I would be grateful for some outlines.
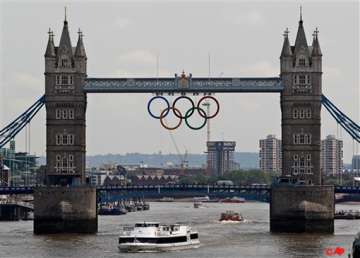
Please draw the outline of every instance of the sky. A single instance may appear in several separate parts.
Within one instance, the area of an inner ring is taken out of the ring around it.
[[[255,77],[278,76],[280,71],[279,57],[283,40],[283,32],[288,26],[290,43],[294,45],[299,18],[299,1],[237,1],[184,1],[180,2],[150,1],[140,2],[90,1],[0,1],[0,129],[32,104],[44,93],[44,54],[48,38],[49,26],[54,32],[56,46],[60,38],[64,17],[64,6],[66,5],[72,44],[76,45],[78,27],[84,32],[84,42],[88,59],[88,77],[139,77],[164,76],[171,77],[184,71],[195,76],[208,76],[210,55],[210,76],[237,77]],[[162,128],[159,122],[147,114],[147,103],[152,94],[88,94],[87,118],[87,154],[128,153],[132,152],[151,153],[176,153],[175,142],[180,152],[201,153],[205,151],[206,129],[194,131],[182,126],[171,134]],[[350,117],[359,122],[360,118],[359,45],[359,1],[302,1],[303,17],[308,44],[312,42],[312,33],[318,26],[320,43],[323,55],[323,93]],[[220,114],[211,121],[211,140],[227,140],[236,141],[236,151],[259,152],[259,140],[270,134],[281,136],[280,94],[276,93],[238,94],[215,94],[220,103]],[[30,122],[30,151],[39,155],[46,155],[45,108]],[[345,131],[338,129],[334,119],[322,108],[322,138],[329,134],[333,134],[344,139],[344,162],[349,163],[356,146]],[[25,150],[25,132],[16,137],[18,150]],[[194,119],[193,124],[202,122]],[[191,97],[196,101],[198,97]]]

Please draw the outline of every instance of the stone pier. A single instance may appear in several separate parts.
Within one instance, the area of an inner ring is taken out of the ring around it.
[[[96,233],[98,228],[96,200],[96,188],[88,186],[68,187],[60,187],[50,186],[48,187],[41,187],[34,189],[34,234],[41,234],[66,233]]]
[[[330,233],[334,233],[334,214],[335,210],[334,197],[334,186],[294,185],[279,185],[277,186],[273,186],[271,191],[270,214],[270,232],[285,232],[298,233],[303,232]]]

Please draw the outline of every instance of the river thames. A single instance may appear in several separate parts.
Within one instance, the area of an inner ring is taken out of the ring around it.
[[[212,203],[205,204],[204,208],[194,209],[192,203],[180,202],[172,202],[168,203],[151,203],[150,211],[137,212],[119,216],[99,216],[99,232],[95,235],[57,235],[35,236],[32,231],[33,221],[5,222],[0,222],[0,258],[18,258],[29,257],[33,258],[58,257],[84,257],[89,258],[102,257],[133,258],[142,257],[146,258],[165,257],[186,257],[190,258],[213,257],[219,258],[224,257],[239,258],[262,257],[266,258],[295,257],[330,257],[324,250],[338,247],[346,249],[344,253],[332,257],[347,257],[355,234],[360,230],[359,222],[355,220],[335,220],[335,235],[309,234],[270,234],[269,229],[269,205],[265,203],[228,204]],[[197,249],[162,253],[120,253],[117,248],[118,234],[123,226],[132,225],[136,222],[157,221],[164,223],[172,223],[179,222],[189,224],[199,232],[201,247]],[[239,224],[222,224],[218,222],[220,213],[230,209],[239,212],[244,216],[247,221]],[[337,205],[336,209],[359,209],[360,205]]]

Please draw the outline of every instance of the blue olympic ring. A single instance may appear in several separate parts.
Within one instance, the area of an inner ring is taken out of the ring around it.
[[[147,108],[148,112],[150,115],[151,116],[156,119],[161,119],[162,117],[162,115],[165,117],[169,113],[170,109],[170,105],[168,100],[165,97],[161,96],[154,96],[153,99],[152,97],[148,103]],[[162,114],[161,114],[158,116],[155,115],[151,112],[150,107],[151,103],[156,99],[160,99],[164,100],[167,105],[166,111],[167,110],[164,114]]]

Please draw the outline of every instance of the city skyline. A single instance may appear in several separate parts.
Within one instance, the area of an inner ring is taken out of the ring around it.
[[[156,76],[156,60],[159,55],[159,75],[172,77],[183,70],[196,76],[208,76],[208,52],[211,56],[211,76],[279,76],[279,59],[283,38],[281,34],[287,26],[290,30],[290,42],[294,43],[299,17],[298,4],[281,4],[287,11],[280,17],[268,15],[276,13],[276,3],[269,4],[229,3],[216,12],[217,3],[206,4],[194,3],[190,7],[179,3],[149,5],[153,13],[164,17],[168,24],[151,20],[148,11],[138,9],[138,4],[120,3],[101,6],[96,3],[71,3],[67,11],[72,44],[76,44],[77,37],[75,33],[80,26],[85,35],[84,42],[88,58],[88,76]],[[4,58],[1,62],[1,97],[0,128],[7,124],[37,99],[44,91],[44,56],[47,39],[46,32],[50,26],[55,34],[55,45],[59,40],[64,16],[62,4],[27,4],[21,3],[2,3],[1,28],[1,50]],[[359,79],[356,73],[359,69],[359,22],[358,4],[349,2],[345,4],[331,3],[326,10],[322,10],[322,17],[317,15],[322,5],[308,2],[303,7],[304,25],[308,43],[310,44],[312,31],[319,26],[319,39],[324,59],[323,92],[354,120],[359,121]],[[89,155],[105,153],[154,152],[176,152],[169,133],[147,115],[146,105],[151,95],[141,94],[133,96],[114,94],[89,94],[87,114],[87,150]],[[212,120],[212,140],[233,140],[237,142],[237,151],[258,152],[258,140],[268,134],[275,134],[280,138],[281,127],[279,94],[241,94],[233,95],[217,94],[220,100],[221,110],[219,118]],[[181,128],[173,134],[182,152],[200,153],[205,151],[206,130],[196,132]],[[41,155],[45,154],[45,110],[32,123],[31,151]],[[322,136],[337,133],[336,123],[323,108],[322,113]],[[343,130],[344,146],[344,160],[347,164],[352,156],[352,141]],[[346,35],[345,47],[339,48],[334,35]],[[175,11],[187,18],[180,21],[171,18],[170,13]],[[333,21],[332,16],[336,13],[348,13],[343,18]],[[18,149],[24,146],[22,133],[17,137]],[[44,14],[42,19],[26,19],[40,12]],[[26,23],[16,23],[18,16],[25,16]],[[199,10],[205,19],[197,21]],[[130,112],[120,112],[129,108],[134,109]],[[25,46],[22,38],[27,38],[28,42]],[[210,37],[215,31],[219,37]],[[239,35],[231,32],[239,29]],[[199,31],[203,31],[203,37],[199,37]],[[252,119],[255,112],[259,118]],[[93,15],[100,18],[94,20]],[[222,31],[225,26],[228,30]]]

